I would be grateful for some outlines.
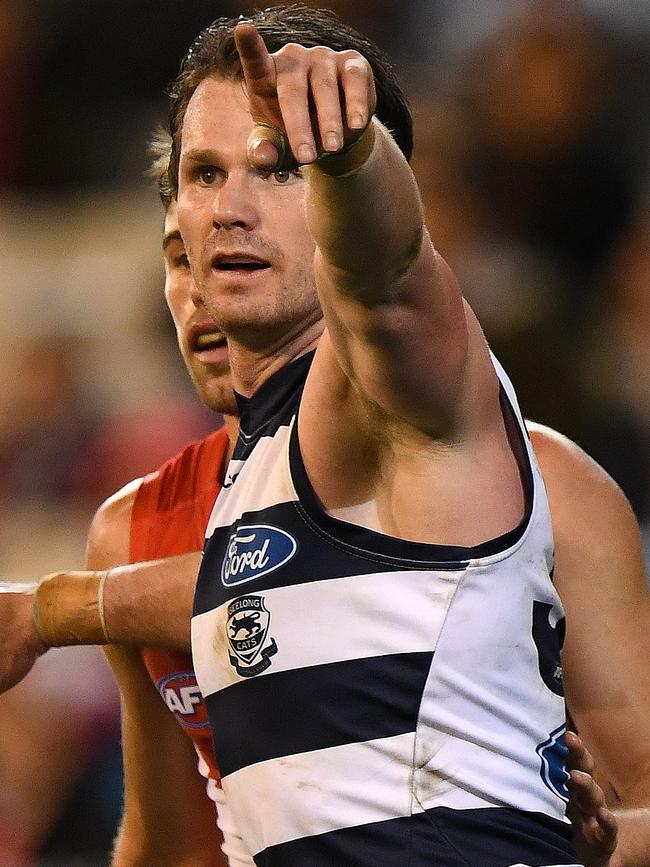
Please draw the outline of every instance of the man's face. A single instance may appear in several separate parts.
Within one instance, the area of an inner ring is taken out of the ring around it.
[[[178,219],[199,294],[211,315],[229,337],[244,345],[265,352],[281,346],[321,317],[313,276],[314,245],[305,217],[305,183],[299,173],[263,173],[248,164],[246,146],[253,124],[241,82],[206,77],[201,83],[189,102],[183,123],[179,173]]]
[[[178,342],[182,356],[201,401],[213,411],[228,414],[236,414],[237,410],[232,389],[227,349],[225,337],[217,328],[198,300],[184,246],[179,230],[175,203],[172,203],[165,219],[163,241],[165,268],[165,295],[176,329]]]

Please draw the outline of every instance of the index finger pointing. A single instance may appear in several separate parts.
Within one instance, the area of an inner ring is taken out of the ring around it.
[[[251,22],[240,22],[235,28],[234,35],[235,43],[241,62],[245,81],[249,90],[257,90],[256,85],[262,82],[275,85],[275,65],[257,28]]]

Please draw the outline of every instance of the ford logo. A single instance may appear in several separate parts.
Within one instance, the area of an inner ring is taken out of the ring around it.
[[[224,586],[234,586],[255,579],[271,572],[285,564],[294,554],[297,549],[296,540],[284,530],[266,525],[240,525],[229,538],[221,572],[221,579]]]

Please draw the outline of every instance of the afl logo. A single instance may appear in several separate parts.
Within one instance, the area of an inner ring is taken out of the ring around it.
[[[230,649],[229,658],[237,673],[244,677],[252,677],[267,669],[271,664],[270,657],[277,653],[277,644],[273,638],[267,638],[270,624],[270,613],[266,607],[263,596],[247,595],[236,598],[227,607],[227,632]]]
[[[297,550],[296,540],[284,530],[267,525],[240,525],[229,538],[221,572],[221,579],[224,586],[232,586],[247,582],[272,572],[288,562]]]
[[[183,727],[192,729],[207,728],[209,724],[207,713],[194,673],[181,673],[172,674],[160,680],[157,684],[157,688],[164,702]]]

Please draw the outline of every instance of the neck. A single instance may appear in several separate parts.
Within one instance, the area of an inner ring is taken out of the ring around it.
[[[225,461],[226,465],[230,460],[232,456],[239,432],[239,417],[237,416],[224,414],[224,423],[227,432],[229,443]]]
[[[274,345],[263,350],[253,349],[237,342],[229,337],[228,348],[234,390],[246,397],[254,395],[264,382],[285,365],[315,348],[324,330],[324,319],[319,315],[318,319],[303,327],[299,333],[286,337]]]

